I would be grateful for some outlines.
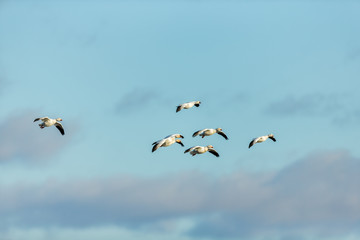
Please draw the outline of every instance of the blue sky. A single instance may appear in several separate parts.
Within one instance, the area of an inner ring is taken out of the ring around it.
[[[360,239],[360,151],[357,143],[360,115],[359,89],[360,61],[359,1],[108,1],[5,1],[0,3],[0,240],[97,239],[215,240],[220,239],[269,240]],[[177,144],[151,153],[151,143],[175,132],[184,135],[184,148]],[[40,116],[61,117],[67,135],[61,136],[56,128],[39,129],[33,119]],[[212,144],[219,153],[220,159],[208,154],[193,157],[182,153],[188,146]],[[230,140],[214,135],[203,139],[190,137],[197,129],[222,127]],[[278,142],[269,141],[247,148],[252,138],[273,133]],[[202,106],[175,113],[177,104],[200,99]]]

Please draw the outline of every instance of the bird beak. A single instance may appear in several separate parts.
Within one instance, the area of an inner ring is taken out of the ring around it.
[[[180,137],[180,138],[184,138],[181,134]]]

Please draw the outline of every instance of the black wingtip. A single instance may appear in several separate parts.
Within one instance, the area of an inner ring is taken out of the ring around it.
[[[209,151],[209,152],[217,157],[221,156],[218,154],[219,153],[212,149],[210,150]]]
[[[65,135],[64,129],[60,126],[56,126],[56,127],[60,132],[62,135]]]
[[[183,152],[185,153],[189,152],[191,148],[187,149]]]
[[[224,134],[226,133],[220,132],[217,133],[222,136],[227,140],[228,140],[228,137]]]
[[[196,137],[200,131],[201,130],[194,132],[192,136],[192,137]]]
[[[156,144],[154,147],[153,145],[152,151],[153,153],[156,149]]]

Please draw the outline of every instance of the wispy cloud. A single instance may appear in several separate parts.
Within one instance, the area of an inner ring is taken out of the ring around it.
[[[122,96],[122,97],[116,106],[116,112],[119,113],[123,114],[127,114],[142,110],[144,109],[153,103],[157,101],[160,101],[161,98],[158,92],[154,90],[141,88],[136,88],[131,91]]]
[[[26,162],[39,162],[54,154],[62,148],[69,141],[68,137],[61,136],[57,129],[46,129],[40,130],[37,125],[37,123],[33,123],[33,120],[38,116],[29,111],[24,113],[10,116],[0,123],[0,163],[10,162],[18,160],[26,160]]]
[[[351,156],[346,152],[334,151],[309,156],[274,174],[250,174],[238,172],[215,179],[197,172],[190,172],[153,179],[146,179],[122,176],[110,178],[65,182],[50,181],[39,185],[21,184],[0,187],[0,212],[2,216],[0,223],[1,228],[18,227],[45,227],[53,226],[74,228],[113,225],[134,229],[151,231],[152,225],[157,231],[163,222],[184,218],[193,218],[195,223],[192,229],[186,233],[189,237],[206,237],[215,239],[265,237],[272,239],[276,237],[300,237],[306,234],[325,237],[350,233],[359,234],[360,225],[360,197],[359,182],[360,160]]]
[[[353,103],[359,100],[358,96],[354,96],[343,94],[309,94],[301,96],[288,96],[283,98],[278,101],[269,104],[263,111],[268,115],[284,117],[325,117],[332,123],[338,126],[357,123],[360,119],[360,106]]]
[[[284,116],[292,116],[296,115],[299,116],[329,115],[338,113],[339,109],[341,112],[342,103],[339,96],[334,94],[325,95],[323,94],[309,94],[302,96],[288,96],[275,102],[271,103],[265,108],[265,112],[268,114]]]

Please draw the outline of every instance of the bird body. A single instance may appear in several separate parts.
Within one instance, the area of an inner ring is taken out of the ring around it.
[[[276,141],[276,139],[275,139],[273,134],[269,134],[269,135],[262,136],[257,138],[255,138],[250,142],[249,147],[249,148],[253,146],[254,144],[263,142],[267,140],[269,138],[273,140],[275,143]]]
[[[222,136],[227,140],[228,140],[228,138],[223,132],[221,128],[216,128],[218,129],[205,129],[197,131],[191,136],[195,137],[199,135],[203,138],[206,136],[209,136],[214,134],[217,133]]]
[[[184,146],[180,139],[176,139],[179,138],[185,138],[182,135],[178,134],[173,134],[164,138],[153,143],[152,145],[154,145],[152,149],[152,152],[156,151],[158,148],[163,147],[167,147],[171,145],[176,142],[182,146]]]
[[[194,106],[199,107],[201,103],[200,101],[191,101],[193,102],[189,102],[178,105],[176,111],[177,112],[181,111],[183,109],[188,109],[193,107]]]
[[[40,118],[36,118],[33,122],[41,120],[43,122],[39,124],[39,127],[42,129],[46,127],[50,127],[54,125],[60,132],[63,136],[65,133],[62,124],[59,122],[63,120],[61,118],[53,119],[52,119],[48,117],[44,117]]]
[[[184,153],[190,152],[191,155],[194,156],[197,154],[202,154],[206,152],[210,152],[211,153],[217,157],[219,157],[219,154],[214,150],[212,145],[207,145],[209,146],[195,146],[190,148],[186,150],[185,151]]]

